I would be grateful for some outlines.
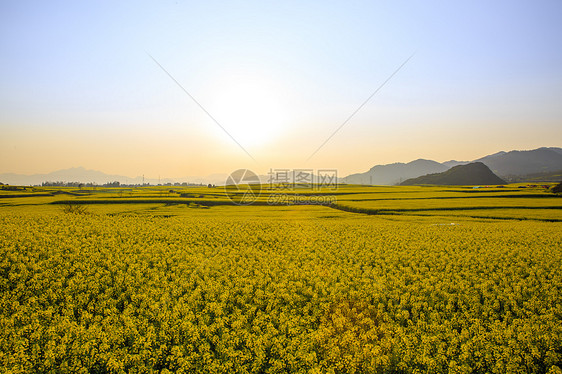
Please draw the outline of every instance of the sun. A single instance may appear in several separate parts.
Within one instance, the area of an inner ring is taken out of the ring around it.
[[[252,146],[265,145],[275,140],[288,125],[287,109],[285,104],[286,100],[284,92],[272,79],[254,74],[242,73],[229,75],[214,84],[210,106],[213,115],[229,134],[243,146]]]

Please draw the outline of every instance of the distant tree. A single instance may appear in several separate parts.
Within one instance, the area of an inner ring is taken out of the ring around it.
[[[562,193],[562,182],[559,183],[550,190],[554,193]]]
[[[63,212],[65,213],[72,214],[86,214],[88,213],[86,208],[84,205],[74,204],[68,203],[70,204],[66,204],[61,207]]]

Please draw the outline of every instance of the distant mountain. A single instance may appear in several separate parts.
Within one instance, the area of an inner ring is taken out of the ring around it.
[[[350,184],[392,185],[400,183],[403,180],[420,176],[431,173],[437,173],[447,170],[449,167],[432,160],[419,159],[408,163],[398,163],[383,165],[376,165],[368,171],[364,173],[359,173],[350,175],[344,178],[344,182]]]
[[[486,156],[476,160],[485,164],[495,173],[503,177],[514,176],[518,176],[530,174],[552,172],[562,170],[562,148],[548,148],[544,147],[533,150],[525,151],[520,151],[500,152],[492,155]]]
[[[130,177],[119,175],[106,174],[100,171],[86,169],[82,167],[76,167],[55,171],[50,173],[42,174],[25,175],[12,173],[8,173],[0,174],[0,182],[12,185],[39,185],[43,182],[73,182],[103,184],[110,182],[118,181],[122,184],[143,184],[143,176]],[[160,179],[154,178],[144,178],[144,183],[149,183],[153,185],[180,182],[211,184],[223,184],[227,177],[227,174],[214,174],[206,177],[190,176],[183,178],[176,179],[164,178]]]
[[[476,162],[465,165],[458,165],[442,173],[430,174],[407,180],[401,183],[401,185],[421,185],[425,184],[436,185],[490,185],[505,184],[505,181],[500,178],[496,175],[482,162]]]
[[[39,185],[43,182],[56,182],[60,181],[65,182],[72,182],[91,183],[102,184],[115,181],[123,183],[127,180],[131,183],[142,183],[142,177],[140,177],[140,182],[136,181],[135,178],[128,178],[123,176],[106,174],[102,172],[93,170],[89,170],[82,167],[77,167],[68,169],[58,170],[50,173],[42,174],[25,175],[21,174],[9,173],[0,174],[0,180],[1,182],[13,185]]]
[[[546,149],[552,150],[558,153],[562,154],[562,148],[552,147],[543,147]]]
[[[532,174],[550,174],[562,170],[562,148],[554,147],[545,147],[526,151],[512,151],[508,152],[502,151],[471,161],[462,161],[452,160],[441,163],[430,160],[417,160],[406,164],[398,163],[383,165],[377,165],[364,173],[352,174],[342,179],[344,183],[357,184],[392,185],[397,184],[402,180],[414,178],[428,174],[442,172],[456,166],[468,164],[472,162],[481,162],[488,166],[494,173],[509,181],[519,181],[523,177]]]
[[[471,162],[469,161],[463,161],[452,160],[441,163],[441,164],[446,166],[449,168],[460,165],[465,165]]]
[[[540,178],[548,180],[556,177],[562,169],[562,148],[556,147],[544,147],[533,150],[521,151],[500,152],[480,158],[471,162],[481,162],[488,166],[495,174],[510,182]],[[396,163],[384,165],[376,165],[366,172],[353,174],[343,178],[338,178],[339,182],[354,184],[394,185],[411,178],[415,178],[429,174],[440,173],[457,166],[467,164],[471,161],[460,161],[452,160],[441,163],[431,160],[420,159],[407,163]],[[74,182],[104,184],[110,182],[118,181],[123,184],[142,184],[143,176],[131,177],[107,174],[100,171],[86,169],[82,167],[77,167],[44,174],[25,175],[10,173],[0,174],[0,182],[13,185],[39,185],[43,182]],[[172,179],[168,178],[145,178],[144,182],[152,185],[181,182],[223,185],[227,178],[228,174],[214,174],[205,177],[193,176]],[[261,183],[270,183],[271,175],[260,175]],[[316,176],[315,180],[320,180]]]

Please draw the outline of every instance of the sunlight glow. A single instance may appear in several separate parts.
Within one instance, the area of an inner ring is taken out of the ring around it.
[[[225,78],[215,83],[211,93],[212,98],[209,109],[225,129],[239,142],[244,146],[264,145],[276,139],[288,124],[287,108],[284,104],[283,90],[273,81],[258,74],[244,73],[230,74]]]

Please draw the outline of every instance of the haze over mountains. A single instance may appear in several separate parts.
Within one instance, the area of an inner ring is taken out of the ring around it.
[[[480,162],[487,166],[494,174],[507,181],[517,179],[529,174],[548,173],[562,171],[562,148],[553,147],[549,148],[543,147],[536,150],[500,152],[471,161],[459,161],[453,160],[441,163],[435,161],[419,159],[408,163],[398,163],[375,166],[365,173],[352,174],[343,179],[345,183],[356,184],[395,185],[408,179],[420,177],[425,175],[444,172],[455,166],[468,164],[472,162]]]
[[[540,148],[529,151],[521,151],[501,152],[475,160],[483,163],[489,167],[492,171],[498,175],[507,177],[512,176],[523,175],[542,172],[550,172],[562,170],[562,148]]]
[[[448,170],[449,167],[435,161],[422,159],[418,159],[407,163],[396,163],[384,165],[377,165],[372,168],[366,173],[359,173],[350,175],[344,178],[344,183],[355,184],[386,185],[391,185],[398,184],[407,179],[418,177],[423,175],[442,172]]]
[[[13,185],[39,185],[44,182],[73,182],[92,183],[101,185],[109,182],[118,181],[122,184],[140,185],[144,182],[154,185],[159,184],[186,182],[196,184],[206,184],[210,183],[215,184],[223,184],[227,177],[227,174],[213,174],[206,177],[188,176],[184,178],[171,179],[169,178],[143,178],[143,176],[129,177],[121,175],[117,175],[107,174],[100,171],[86,169],[82,167],[77,167],[55,171],[50,173],[42,174],[25,175],[12,173],[8,173],[0,174],[0,182]]]
[[[555,147],[534,149],[536,150],[500,152],[471,161],[459,161],[453,160],[441,163],[431,160],[420,159],[405,163],[396,163],[384,165],[376,165],[366,172],[353,174],[340,179],[341,182],[352,184],[395,185],[410,179],[426,175],[444,172],[455,166],[468,164],[472,162],[480,162],[489,167],[491,171],[501,178],[510,181],[528,175],[545,173],[562,172],[562,148]],[[15,185],[39,185],[43,182],[77,182],[102,184],[115,181],[125,184],[143,184],[143,176],[131,177],[107,174],[100,171],[90,170],[81,167],[77,167],[44,174],[25,175],[9,173],[0,174],[0,182]],[[144,182],[152,185],[181,182],[223,185],[229,174],[224,174],[213,174],[205,177],[189,176],[174,179],[166,178],[144,178]],[[260,175],[261,182],[266,183],[269,177]]]

